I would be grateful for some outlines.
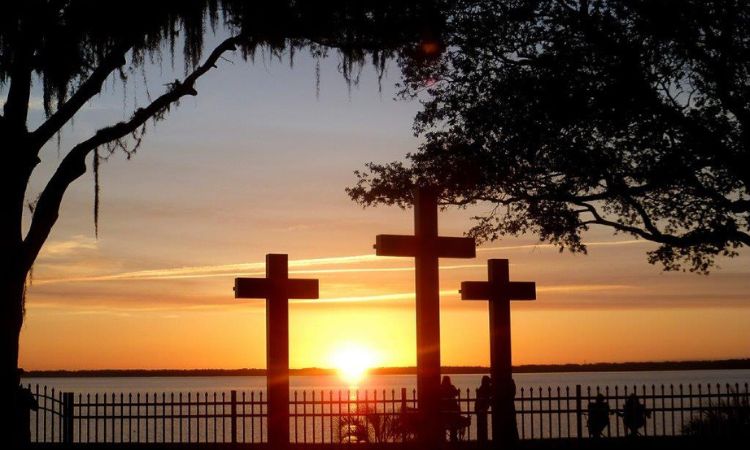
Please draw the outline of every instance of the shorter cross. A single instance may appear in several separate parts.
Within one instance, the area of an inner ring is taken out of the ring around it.
[[[494,442],[513,443],[517,438],[517,429],[513,401],[515,395],[512,374],[510,313],[510,300],[536,300],[535,282],[509,282],[509,261],[505,259],[489,259],[488,264],[488,282],[461,282],[461,300],[489,300],[490,344],[490,352],[492,388],[492,434]]]
[[[288,300],[292,298],[301,299],[315,299],[319,297],[319,281],[314,279],[288,279],[288,254],[266,254],[266,278],[235,278],[235,298],[266,298],[267,389],[268,437],[270,448],[285,448],[289,443],[289,337]]]

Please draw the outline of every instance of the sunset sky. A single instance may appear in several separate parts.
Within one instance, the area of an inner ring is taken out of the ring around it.
[[[375,71],[365,66],[359,85],[349,89],[337,70],[339,58],[334,54],[321,61],[320,93],[316,96],[315,61],[298,54],[293,65],[259,54],[254,64],[233,56],[198,82],[199,96],[187,99],[155,127],[150,126],[141,148],[129,161],[119,152],[101,166],[101,201],[99,239],[94,238],[92,173],[75,183],[65,200],[60,220],[35,267],[21,344],[21,367],[32,369],[155,368],[236,368],[265,366],[265,313],[263,300],[234,300],[232,289],[234,276],[263,276],[265,253],[289,253],[291,277],[320,278],[321,300],[298,301],[291,304],[290,347],[292,367],[329,366],[337,349],[352,344],[371,348],[378,366],[415,365],[415,327],[412,259],[374,257],[373,245],[376,233],[412,233],[412,212],[389,207],[363,209],[349,199],[343,189],[356,181],[352,172],[368,161],[383,162],[400,159],[419,145],[410,128],[419,103],[393,100],[400,72],[392,62],[379,92]],[[750,253],[719,261],[720,268],[708,276],[662,272],[660,267],[647,264],[645,252],[655,245],[598,228],[588,234],[589,255],[562,254],[530,235],[486,244],[478,249],[476,260],[441,260],[442,361],[446,365],[488,365],[489,356],[487,303],[459,301],[459,281],[485,279],[487,258],[510,258],[512,279],[537,282],[538,301],[513,305],[513,364],[700,359],[750,357]],[[119,80],[107,83],[107,92],[95,99],[62,135],[60,148],[49,144],[26,198],[34,199],[65,150],[100,127],[116,121],[145,101],[143,73],[134,72],[125,91]],[[472,209],[447,211],[440,216],[441,235],[461,235],[471,224]],[[145,74],[152,97],[182,73],[171,69],[167,57],[164,64],[149,67]],[[38,95],[31,103],[37,124],[43,115]]]

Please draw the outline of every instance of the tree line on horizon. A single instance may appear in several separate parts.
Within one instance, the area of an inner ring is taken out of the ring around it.
[[[645,371],[694,370],[739,370],[750,369],[750,358],[740,359],[680,361],[653,361],[608,363],[604,362],[575,364],[530,364],[513,366],[514,373],[550,373],[575,372]],[[266,369],[248,368],[240,369],[95,369],[73,370],[32,370],[24,373],[24,377],[31,378],[56,377],[112,377],[131,376],[154,377],[181,376],[265,376]],[[392,367],[376,367],[368,370],[369,375],[408,375],[416,373],[416,366],[394,366]],[[443,374],[484,374],[489,372],[489,366],[443,366],[442,370]],[[336,374],[338,369],[311,367],[305,368],[290,369],[290,376],[326,376]]]

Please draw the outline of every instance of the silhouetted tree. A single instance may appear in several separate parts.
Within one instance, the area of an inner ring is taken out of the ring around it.
[[[661,263],[666,270],[709,271],[717,255],[736,256],[738,249],[750,243],[750,3],[741,1],[671,0],[541,0],[481,1],[461,0],[449,15],[450,29],[445,32],[446,50],[438,61],[428,66],[406,66],[402,95],[422,97],[425,106],[415,119],[415,131],[425,139],[418,151],[407,156],[408,163],[369,164],[348,194],[362,204],[409,204],[412,184],[433,184],[443,189],[443,201],[449,205],[489,204],[488,213],[481,215],[469,233],[482,240],[531,232],[563,249],[586,252],[581,233],[596,224],[662,245],[648,254],[649,263]]]
[[[0,439],[10,436],[14,426],[11,410],[15,408],[19,334],[23,323],[25,283],[31,268],[58,217],[60,205],[67,188],[87,171],[86,158],[93,154],[92,165],[96,172],[100,155],[120,150],[131,152],[138,146],[148,123],[160,120],[182,97],[196,95],[196,81],[215,66],[223,54],[237,50],[247,59],[261,46],[274,54],[306,48],[319,57],[329,48],[337,48],[342,56],[342,72],[349,81],[352,69],[370,59],[381,72],[388,57],[399,51],[420,55],[421,42],[432,42],[438,35],[442,22],[437,1],[329,0],[250,1],[234,0],[139,0],[117,1],[81,0],[21,0],[4,2],[0,8],[0,87],[7,95],[0,118],[0,237],[0,387],[4,420],[0,421]],[[178,38],[184,41],[185,76],[167,85],[164,92],[133,112],[128,119],[100,129],[62,154],[62,159],[36,201],[26,202],[28,180],[40,160],[40,150],[62,130],[88,101],[100,92],[105,81],[112,76],[124,77],[151,60],[160,60],[163,47],[173,58]],[[33,85],[41,86],[46,120],[34,129],[28,129],[29,103]],[[228,30],[230,36],[203,57],[203,39],[208,27]],[[24,226],[23,213],[28,203],[31,212],[28,226]]]

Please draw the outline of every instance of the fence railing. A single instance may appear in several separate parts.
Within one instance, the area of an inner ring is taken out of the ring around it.
[[[146,393],[138,394],[106,393],[76,394],[35,386],[31,388],[40,408],[30,413],[31,442],[98,443],[262,443],[267,441],[267,402],[263,392],[177,393]],[[624,437],[628,432],[623,423],[627,399],[634,393],[647,412],[645,426],[638,429],[639,434],[647,436],[669,436],[723,430],[705,428],[725,426],[720,417],[743,413],[747,419],[750,409],[750,392],[747,384],[740,384],[580,387],[540,387],[519,389],[515,401],[519,438],[524,439],[589,439],[589,405],[601,394],[609,409],[603,435],[609,437]],[[290,442],[297,443],[339,444],[366,442],[381,443],[410,441],[415,438],[417,397],[414,390],[386,390],[293,391],[290,402]],[[453,439],[477,440],[477,413],[474,409],[476,397],[470,389],[459,393],[451,410],[444,413],[447,428],[453,427]],[[488,419],[491,428],[491,410]]]
[[[638,434],[646,436],[673,436],[694,433],[723,431],[704,427],[721,427],[724,422],[718,418],[738,413],[750,420],[750,396],[747,383],[737,384],[657,385],[587,387],[563,388],[542,387],[521,389],[515,403],[519,434],[522,439],[575,438],[590,437],[588,426],[589,407],[600,394],[608,405],[610,413],[602,434],[606,437],[624,437],[629,433],[624,424],[628,398],[635,393],[638,402],[645,407],[646,420],[644,426],[638,429]],[[750,426],[750,422],[746,422],[745,427]]]

